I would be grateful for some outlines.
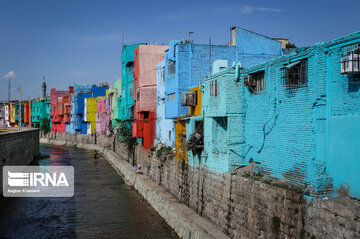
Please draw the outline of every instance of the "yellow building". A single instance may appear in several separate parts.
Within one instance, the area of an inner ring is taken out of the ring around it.
[[[193,117],[202,115],[202,94],[199,86],[192,88],[188,92],[184,92],[182,96],[182,106],[189,106],[189,116],[182,117],[178,117],[175,121],[175,141],[176,159],[181,160],[179,159],[183,159],[187,162],[188,154],[186,147],[186,133],[187,135],[186,128],[186,121],[189,117]]]
[[[84,119],[88,124],[87,130],[87,134],[95,134],[96,132],[96,121],[97,103],[97,98],[85,98],[84,103]]]
[[[10,117],[10,123],[16,123],[16,122],[15,118],[16,114],[15,104],[10,104],[10,110],[11,108]]]

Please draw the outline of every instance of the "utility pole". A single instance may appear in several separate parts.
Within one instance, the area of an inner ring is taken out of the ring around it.
[[[19,85],[19,132],[21,129],[21,124],[22,120],[21,113],[22,115],[21,104],[21,85]]]
[[[10,96],[11,88],[11,84],[10,80],[12,79],[8,78],[8,101],[10,101]]]
[[[32,105],[31,97],[29,97],[29,128],[33,127],[32,126],[32,111],[31,108],[32,110],[31,103]]]

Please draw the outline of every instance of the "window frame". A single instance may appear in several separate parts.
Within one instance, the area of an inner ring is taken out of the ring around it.
[[[287,90],[291,89],[295,89],[305,87],[307,87],[308,83],[308,60],[309,59],[305,58],[287,65],[282,68],[281,69],[281,77],[283,86],[285,86]]]

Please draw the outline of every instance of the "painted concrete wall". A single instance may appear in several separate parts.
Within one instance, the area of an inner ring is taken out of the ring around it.
[[[155,145],[160,143],[170,147],[175,147],[175,132],[174,123],[172,119],[166,119],[165,116],[165,61],[163,60],[157,64],[156,71],[157,69],[157,86],[156,91],[157,89],[156,96],[157,94],[156,101],[157,104],[156,109],[157,120],[156,123],[156,132]]]

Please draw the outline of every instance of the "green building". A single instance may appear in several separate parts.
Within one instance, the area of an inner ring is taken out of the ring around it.
[[[48,97],[44,98],[39,98],[35,100],[32,101],[32,126],[35,127],[40,127],[43,118],[48,118],[49,122],[50,120],[50,107],[51,109],[50,98]]]

